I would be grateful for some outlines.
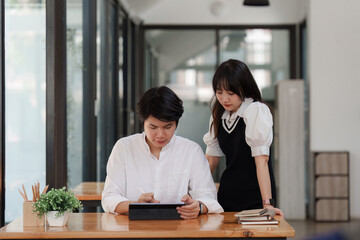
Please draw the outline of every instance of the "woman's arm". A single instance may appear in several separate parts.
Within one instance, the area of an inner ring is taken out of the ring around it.
[[[255,156],[255,161],[258,181],[262,198],[263,200],[270,199],[272,198],[271,185],[268,164],[269,157],[266,155],[262,155],[258,156]],[[265,207],[273,209],[277,212],[275,213],[283,216],[283,212],[280,209],[267,205],[262,207]]]
[[[258,181],[261,193],[262,199],[270,199],[272,198],[271,187],[269,171],[268,166],[268,161],[269,157],[266,155],[261,155],[259,156],[254,156],[255,160],[257,176]]]
[[[212,174],[214,172],[218,165],[220,158],[221,157],[215,156],[211,156],[207,154],[206,153],[206,157],[209,163],[210,169]]]

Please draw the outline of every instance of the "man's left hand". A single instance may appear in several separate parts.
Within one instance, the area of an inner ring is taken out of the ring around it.
[[[177,207],[177,210],[180,215],[181,218],[186,219],[193,219],[198,217],[200,211],[199,202],[192,199],[189,195],[186,195],[180,200],[186,204],[186,205],[181,207]]]

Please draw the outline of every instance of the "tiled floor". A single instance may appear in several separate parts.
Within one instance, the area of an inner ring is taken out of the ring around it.
[[[311,239],[335,239],[339,240],[339,238],[329,238],[334,235],[332,234],[337,232],[344,233],[348,239],[354,240],[360,239],[360,219],[356,220],[352,220],[348,222],[330,223],[316,222],[312,220],[308,220],[304,221],[300,220],[286,220],[295,230],[296,235],[295,238],[289,238],[290,240]],[[319,237],[322,236],[322,238]]]

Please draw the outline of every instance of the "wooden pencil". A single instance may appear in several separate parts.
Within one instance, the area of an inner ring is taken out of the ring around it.
[[[23,184],[22,183],[22,187],[24,192],[25,200],[26,198],[28,202],[28,198],[26,192],[26,191]]]
[[[45,194],[49,186],[50,185],[46,185],[42,192],[42,194]]]
[[[32,186],[33,197],[32,200],[34,203],[36,201],[35,198],[36,198],[35,194],[35,190],[33,185]]]
[[[26,203],[27,202],[28,202],[27,198],[25,196],[21,191],[22,190],[18,189],[19,192],[24,199]]]

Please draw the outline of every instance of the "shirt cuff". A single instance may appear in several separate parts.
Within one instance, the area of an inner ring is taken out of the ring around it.
[[[107,197],[107,198],[102,200],[102,204],[105,212],[108,212],[115,213],[116,208],[117,206],[120,202],[129,201],[127,198],[119,197],[116,196],[112,197]]]
[[[208,213],[220,213],[224,212],[223,208],[221,206],[216,200],[204,198],[199,198],[201,199],[197,199],[197,201],[201,201],[207,208],[208,209]]]
[[[267,146],[253,146],[252,148],[251,146],[252,157],[263,155],[265,155],[269,156],[269,147]]]
[[[206,149],[206,154],[212,156],[216,156],[220,157],[224,156],[223,152],[222,151],[220,148],[213,148],[208,146]]]

